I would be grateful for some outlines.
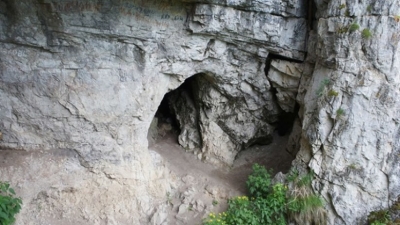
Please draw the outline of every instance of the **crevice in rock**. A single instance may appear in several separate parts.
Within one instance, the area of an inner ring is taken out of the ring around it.
[[[278,122],[276,124],[276,129],[277,133],[281,136],[283,136],[287,134],[290,134],[292,131],[296,118],[298,118],[298,112],[300,107],[298,103],[296,103],[295,106],[295,108],[293,112],[288,112],[284,111],[280,114]]]
[[[275,59],[289,61],[287,62],[302,63],[305,61],[303,60],[302,60],[291,58],[274,53],[269,53],[266,60],[266,64],[265,71],[267,76],[268,72],[268,71],[270,67],[271,61]]]
[[[295,157],[300,148],[300,142],[302,129],[301,126],[301,120],[298,114],[300,109],[300,106],[297,100],[299,86],[304,67],[304,63],[299,60],[290,59],[279,55],[271,54],[266,58],[264,73],[270,84],[270,89],[273,99],[277,104],[280,112],[277,121],[272,124],[275,128],[275,132],[280,136],[290,136],[287,140],[285,150]]]
[[[307,5],[308,8],[307,13],[307,17],[308,31],[313,30],[314,30],[314,26],[316,19],[316,15],[317,8],[314,2],[314,0],[308,0]]]
[[[156,113],[155,116],[158,120],[158,123],[168,124],[172,127],[170,128],[173,129],[178,132],[180,132],[179,126],[179,122],[178,122],[174,113],[171,109],[170,106],[170,96],[174,94],[174,91],[170,92],[168,92],[164,97],[160,104]]]
[[[300,60],[292,59],[282,56],[273,54],[269,54],[266,60],[265,67],[264,71],[267,78],[271,84],[271,92],[273,96],[273,101],[278,102],[278,106],[280,110],[280,114],[277,122],[273,124],[276,128],[275,129],[281,137],[291,133],[293,125],[295,121],[298,117],[298,113],[301,106],[295,101],[297,94],[297,86],[294,91],[292,87],[285,87],[279,84],[276,84],[276,81],[270,78],[269,74],[271,70],[271,65],[273,60],[283,61],[296,64],[303,63]],[[279,104],[279,100],[278,96],[279,92],[278,89],[285,90],[287,89],[288,91],[293,92],[293,99],[292,106],[288,108],[284,108]],[[282,73],[281,76],[287,75]],[[289,71],[291,71],[289,67]]]

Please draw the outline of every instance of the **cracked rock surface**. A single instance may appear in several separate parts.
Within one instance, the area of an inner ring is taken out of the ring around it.
[[[154,223],[166,221],[165,210],[152,208],[155,201],[163,198],[173,185],[173,177],[160,156],[148,150],[147,134],[157,109],[165,94],[177,88],[194,74],[191,93],[182,93],[175,105],[176,116],[182,121],[180,143],[188,149],[198,149],[198,157],[217,166],[230,166],[240,150],[259,141],[269,141],[282,111],[293,112],[297,102],[300,106],[299,116],[291,139],[296,140],[287,148],[294,154],[300,149],[293,166],[302,169],[313,169],[317,175],[312,187],[326,199],[329,216],[328,224],[362,224],[369,211],[390,206],[400,195],[400,101],[399,0],[328,1],[282,0],[197,0],[146,0],[63,1],[59,0],[0,0],[0,148],[15,151],[49,154],[49,160],[60,154],[68,154],[67,159],[51,170],[64,169],[68,175],[60,177],[60,185],[34,186],[36,177],[21,181],[16,176],[27,172],[8,164],[7,170],[0,170],[0,179],[8,180],[17,187],[27,205],[20,214],[20,224],[42,224],[60,220],[73,224],[146,224],[151,216]],[[46,178],[46,170],[40,170],[34,160],[26,159],[39,176]],[[197,209],[202,210],[202,202],[189,201]],[[279,56],[266,66],[267,57]],[[38,217],[28,216],[31,209]],[[268,78],[264,70],[269,65]],[[92,208],[98,201],[101,207]],[[187,111],[177,110],[187,106]],[[187,207],[182,206],[182,214]]]
[[[370,211],[389,207],[400,196],[400,166],[399,125],[400,107],[399,97],[400,91],[400,57],[399,38],[400,24],[394,15],[399,15],[400,1],[345,1],[316,1],[318,22],[310,36],[310,40],[307,63],[310,63],[313,71],[302,77],[298,98],[302,105],[302,130],[301,147],[294,164],[300,168],[308,167],[314,170],[317,177],[313,184],[314,190],[323,195],[326,201],[329,214],[329,224],[364,224]],[[359,28],[351,29],[351,24],[357,24]]]
[[[55,217],[67,221],[73,217],[83,224],[142,224],[152,212],[152,204],[156,199],[163,198],[170,187],[170,174],[161,159],[148,150],[147,133],[159,105],[165,94],[181,85],[186,79],[196,74],[203,74],[196,82],[201,84],[194,98],[199,98],[199,116],[202,147],[200,151],[201,159],[220,166],[231,166],[238,151],[252,143],[254,138],[271,138],[274,127],[269,123],[275,122],[280,110],[271,93],[271,86],[264,73],[265,61],[269,52],[298,60],[304,60],[306,34],[303,1],[217,1],[193,2],[189,1],[117,0],[96,1],[26,0],[17,1],[0,0],[0,130],[2,134],[1,148],[34,152],[63,150],[74,153],[76,166],[89,173],[84,182],[74,185],[69,179],[59,187],[52,188],[44,186],[28,192],[28,183],[13,180],[5,173],[0,177],[18,186],[27,204],[53,206],[44,212],[66,211],[73,201],[79,201],[79,209]],[[30,224],[43,224],[47,218],[30,218]],[[29,209],[25,208],[19,217],[28,218]],[[96,199],[103,207],[90,209]],[[103,187],[89,194],[90,187]],[[165,217],[161,214],[153,220],[161,221]],[[116,195],[103,193],[110,188]]]

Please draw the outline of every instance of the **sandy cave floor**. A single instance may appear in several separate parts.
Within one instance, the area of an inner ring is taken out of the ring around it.
[[[288,137],[275,135],[273,144],[263,146],[254,146],[240,153],[233,166],[230,170],[216,168],[210,165],[199,161],[193,153],[187,152],[177,144],[177,134],[169,133],[150,146],[148,150],[157,152],[163,159],[166,166],[174,176],[176,182],[170,193],[167,193],[166,202],[159,202],[155,210],[153,221],[168,219],[168,224],[187,224],[191,225],[200,224],[203,218],[210,212],[219,212],[225,210],[227,206],[227,200],[231,197],[246,194],[246,187],[245,183],[254,163],[258,163],[271,169],[275,172],[285,172],[289,170],[293,158],[285,149]],[[35,195],[45,188],[51,188],[55,186],[73,184],[81,181],[75,180],[76,176],[86,177],[87,171],[79,165],[76,153],[63,150],[35,152],[0,150],[0,179],[10,181],[16,185],[15,189],[28,199]],[[58,223],[56,219],[47,218],[55,225],[64,225],[66,221]]]

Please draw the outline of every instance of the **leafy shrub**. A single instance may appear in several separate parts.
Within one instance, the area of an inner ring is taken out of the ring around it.
[[[253,208],[254,203],[246,196],[240,196],[233,199],[229,200],[229,205],[228,209],[226,213],[226,219],[227,224],[245,225],[249,224],[250,225],[258,225],[259,223],[256,213],[256,212]]]
[[[259,215],[261,224],[267,224],[286,225],[286,193],[287,187],[282,184],[278,183],[273,186],[272,191],[267,197],[266,199],[261,198],[257,199],[256,203],[259,202],[265,204],[260,204],[261,207],[257,207],[261,215]]]
[[[226,220],[226,212],[217,214],[211,213],[208,215],[208,219],[202,224],[207,225],[227,225]]]
[[[211,213],[208,218],[204,221],[203,225],[220,225],[224,224],[231,225],[262,225],[266,224],[283,225],[287,224],[288,215],[299,224],[313,223],[317,225],[325,224],[325,212],[323,208],[323,201],[317,195],[313,194],[310,185],[313,178],[313,172],[299,178],[298,171],[292,170],[287,177],[296,189],[289,191],[286,184],[278,183],[272,185],[270,173],[262,166],[255,164],[253,167],[253,172],[249,177],[247,183],[250,192],[253,197],[241,196],[228,200],[228,210],[218,215]]]
[[[19,198],[15,197],[15,192],[10,186],[8,183],[0,181],[0,224],[3,225],[10,225],[14,223],[15,221],[15,215],[19,212],[21,208],[22,200]]]
[[[223,224],[236,225],[260,225],[267,224],[286,225],[285,210],[286,212],[286,188],[281,184],[277,184],[272,187],[271,192],[266,198],[261,197],[257,198],[249,198],[246,196],[240,196],[229,200],[228,202],[229,206],[227,211],[218,215],[211,213],[208,219],[203,223],[206,225],[219,225]]]
[[[386,223],[376,222],[374,222],[370,225],[388,225]]]
[[[266,169],[266,168],[257,164],[254,164],[252,168],[253,169],[253,173],[249,176],[247,181],[246,182],[248,189],[250,193],[250,196],[255,197],[259,197],[266,196],[269,194],[271,186],[271,178],[270,174]]]

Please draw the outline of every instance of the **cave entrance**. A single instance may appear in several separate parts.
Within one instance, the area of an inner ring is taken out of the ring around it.
[[[291,134],[297,120],[298,107],[297,103],[293,111],[288,112],[277,106],[279,114],[273,114],[275,118],[268,121],[254,121],[258,118],[251,117],[251,113],[244,112],[247,103],[246,96],[233,97],[227,96],[223,89],[219,87],[219,83],[210,75],[203,73],[199,73],[188,78],[176,89],[165,94],[156,112],[148,133],[149,145],[165,141],[175,144],[175,148],[180,148],[181,153],[185,151],[194,153],[198,160],[224,167],[231,167],[236,162],[240,163],[240,158],[244,155],[247,161],[271,166],[275,172],[285,172],[290,168],[291,162],[296,154],[299,146],[287,143],[293,142]],[[260,129],[253,132],[255,136],[249,136],[246,130],[250,127],[252,122],[255,129]],[[270,160],[271,156],[279,158],[276,163]],[[272,86],[271,94],[275,96],[276,92]],[[247,136],[242,139],[243,132]],[[280,149],[276,152],[272,148]],[[242,113],[239,117],[236,113]],[[299,128],[299,123],[295,127]],[[243,118],[247,116],[252,118]]]
[[[246,142],[235,142],[231,140],[241,140],[239,134],[251,126],[265,128],[258,124],[264,121],[253,122],[254,117],[250,113],[241,111],[250,111],[247,106],[248,96],[228,96],[223,82],[230,81],[219,80],[208,74],[201,73],[187,79],[176,89],[165,94],[156,112],[148,133],[149,145],[149,150],[155,165],[165,165],[177,181],[168,196],[172,202],[180,202],[185,194],[192,193],[206,205],[210,207],[227,207],[225,199],[235,196],[247,194],[246,180],[251,173],[253,164],[257,163],[271,170],[275,173],[280,172],[287,173],[295,157],[285,149],[290,138],[290,132],[293,122],[293,114],[283,114],[283,110],[273,115],[268,124],[264,120],[269,137],[254,131],[255,136],[248,136]],[[224,157],[225,152],[220,151],[221,143],[227,141],[234,147],[232,143],[242,147],[233,158],[233,163],[226,167],[214,166],[205,156]],[[179,212],[181,208],[188,208],[175,203],[170,213]],[[192,223],[201,223],[201,217],[197,217],[198,221],[193,220]],[[235,91],[244,84],[233,87]],[[273,143],[265,144],[264,139]],[[219,151],[209,153],[210,149]],[[157,161],[157,156],[163,159]],[[199,205],[195,202],[191,206]],[[242,114],[238,117],[238,112]],[[216,200],[219,204],[215,205]]]
[[[177,121],[176,116],[173,110],[171,110],[170,105],[170,96],[173,96],[174,94],[177,90],[174,90],[165,94],[157,110],[154,118],[152,122],[153,129],[156,129],[151,132],[152,136],[147,138],[153,138],[152,142],[153,141],[156,141],[158,138],[163,137],[169,133],[174,134],[179,134],[180,132],[179,122]]]
[[[201,73],[192,76],[188,78],[176,89],[165,94],[156,112],[149,130],[148,139],[149,143],[152,144],[159,140],[166,138],[179,144],[187,150],[201,147],[200,135],[197,128],[198,116],[196,108],[197,106],[194,93],[197,88],[197,84],[196,79],[201,76],[207,76]],[[193,138],[190,143],[185,142],[184,138]],[[178,139],[179,136],[181,140]]]

